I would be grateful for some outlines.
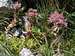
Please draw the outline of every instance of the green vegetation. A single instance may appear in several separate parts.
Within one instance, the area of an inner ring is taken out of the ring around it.
[[[61,4],[59,0],[49,0],[51,1],[47,0],[48,1],[44,0],[43,1],[41,0],[41,3],[37,4],[36,3],[37,10],[39,14],[39,16],[37,17],[35,17],[34,16],[33,21],[36,21],[35,20],[39,22],[34,22],[34,23],[32,27],[32,35],[30,36],[26,36],[25,38],[19,37],[21,38],[15,37],[13,37],[9,38],[5,36],[7,35],[3,32],[5,32],[5,28],[8,24],[7,22],[8,20],[4,17],[8,17],[12,15],[12,11],[7,9],[7,11],[5,8],[5,12],[3,9],[2,13],[0,10],[0,56],[19,56],[19,52],[20,52],[22,48],[28,48],[33,52],[41,53],[42,55],[43,56],[52,56],[56,53],[53,52],[55,52],[54,48],[57,49],[58,49],[58,47],[60,43],[60,47],[59,49],[63,50],[62,51],[63,54],[64,52],[64,56],[75,56],[75,9],[74,11],[75,7],[73,6],[75,6],[74,2],[75,0],[69,0],[61,1],[64,3],[64,7],[63,4]],[[55,39],[56,39],[54,33],[52,35],[52,33],[55,28],[53,30],[52,26],[53,28],[53,23],[52,25],[49,21],[48,23],[48,18],[49,14],[54,13],[52,12],[57,11],[63,13],[64,17],[66,20],[68,24],[66,28],[62,27],[63,28],[59,30],[56,34],[58,34],[58,36],[61,36],[59,41],[56,43],[51,47],[52,44]],[[24,12],[23,11],[19,11],[17,14],[17,18],[18,18],[24,15]],[[26,8],[25,4],[26,5],[24,2],[26,1],[24,0],[22,2],[23,5],[21,6],[25,6],[25,10]],[[69,6],[70,5],[74,8],[69,7],[71,8],[69,10],[67,6]],[[19,24],[18,21],[17,23]],[[23,25],[22,26],[23,28]]]

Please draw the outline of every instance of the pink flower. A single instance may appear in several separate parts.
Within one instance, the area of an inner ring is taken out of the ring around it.
[[[32,16],[31,17],[35,15],[33,12],[29,12],[28,15],[28,16]]]
[[[60,13],[56,11],[55,12],[50,14],[48,18],[49,19],[49,23],[50,22],[57,26],[62,27],[64,26],[67,27],[67,22],[65,21],[63,13]]]
[[[21,6],[21,2],[20,4],[17,0],[16,2],[12,4],[12,9],[16,9],[15,10],[20,8]]]
[[[28,16],[35,17],[33,16],[38,16],[37,10],[35,9],[30,8],[28,11]]]

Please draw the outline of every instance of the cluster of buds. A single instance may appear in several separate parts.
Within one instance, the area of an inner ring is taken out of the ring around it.
[[[36,9],[34,9],[30,8],[27,13],[28,16],[31,17],[38,16],[38,13]]]
[[[50,14],[48,18],[49,20],[49,22],[53,23],[54,26],[63,27],[67,27],[67,23],[64,17],[63,13],[60,13],[56,11],[55,12]]]

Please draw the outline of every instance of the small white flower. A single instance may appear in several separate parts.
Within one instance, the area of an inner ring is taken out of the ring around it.
[[[20,56],[34,56],[30,50],[26,48],[23,48],[20,53]]]

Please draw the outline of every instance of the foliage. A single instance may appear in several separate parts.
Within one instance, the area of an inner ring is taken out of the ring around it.
[[[48,2],[48,0],[46,1],[46,0],[41,0],[40,4],[38,4],[38,2],[37,3],[36,6],[33,6],[36,7],[39,13],[39,16],[32,19],[35,21],[36,20],[38,22],[34,23],[35,24],[35,26],[34,25],[32,26],[32,36],[27,36],[27,37],[23,38],[22,37],[18,38],[18,37],[13,37],[9,39],[9,38],[5,36],[5,33],[3,33],[5,31],[5,28],[4,27],[7,26],[8,23],[7,23],[9,21],[7,18],[4,18],[5,17],[11,16],[12,15],[11,10],[9,10],[7,9],[7,11],[4,11],[4,12],[0,13],[0,31],[1,33],[0,33],[0,54],[1,56],[19,56],[19,52],[21,51],[21,49],[26,47],[26,48],[29,48],[32,52],[38,52],[38,53],[41,53],[43,56],[52,56],[54,53],[53,53],[53,49],[50,47],[53,39],[54,39],[54,35],[53,34],[51,34],[51,31],[55,29],[51,29],[52,28],[53,24],[50,23],[52,19],[51,18],[54,18],[54,20],[53,23],[55,23],[54,21],[58,20],[55,17],[57,17],[58,18],[57,16],[59,16],[59,22],[64,25],[66,24],[66,22],[68,23],[66,28],[63,28],[59,31],[59,35],[60,35],[60,33],[63,33],[61,36],[62,37],[62,40],[61,40],[61,48],[63,53],[64,53],[64,56],[75,56],[75,13],[73,9],[75,9],[75,8],[73,8],[72,9],[71,8],[68,10],[68,7],[67,7],[68,5],[73,5],[72,7],[74,7],[75,4],[73,3],[73,0],[70,0],[68,1],[68,0],[63,1],[61,0],[61,1],[58,0],[55,0],[53,1],[53,0],[51,0]],[[57,13],[55,14],[55,17],[53,15],[52,12],[56,11],[56,10],[63,13],[63,15],[60,15],[60,13],[57,12]],[[17,15],[18,17],[22,16],[24,14],[23,11],[21,11]],[[25,0],[22,0],[22,6],[26,6]],[[64,6],[62,6],[61,1],[62,1],[62,3],[65,3]],[[60,22],[61,21],[60,18],[63,18],[62,22],[63,21],[63,23]],[[50,22],[48,22],[48,16],[49,16],[49,20],[50,20]],[[66,18],[67,19],[66,22],[64,22]],[[56,15],[56,14],[58,14],[58,15]],[[55,22],[58,23],[58,22]],[[56,2],[54,3],[54,2]],[[51,4],[53,4],[51,5]],[[25,8],[26,9],[26,7]],[[63,7],[61,8],[61,7]],[[72,10],[70,11],[70,10]],[[72,2],[71,2],[72,1]],[[70,3],[70,4],[69,4]],[[73,3],[73,4],[72,3]],[[49,5],[48,5],[49,4]],[[10,11],[10,12],[9,12]],[[50,15],[50,16],[49,15]],[[52,15],[52,16],[51,16]],[[53,17],[52,17],[53,16]],[[4,55],[3,55],[4,54]]]

